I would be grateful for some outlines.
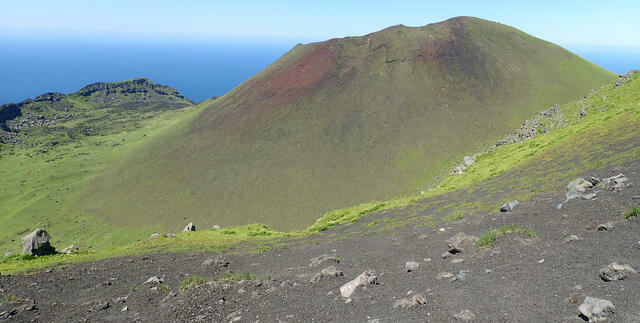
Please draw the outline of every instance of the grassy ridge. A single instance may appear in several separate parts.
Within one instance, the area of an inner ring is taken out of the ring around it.
[[[222,251],[239,247],[256,253],[277,246],[283,242],[275,238],[291,238],[302,237],[326,230],[337,225],[355,222],[368,214],[393,209],[420,207],[431,199],[441,196],[453,196],[456,203],[461,205],[467,213],[470,209],[464,200],[468,190],[485,192],[488,200],[495,200],[493,192],[488,189],[497,187],[509,191],[507,198],[517,197],[522,200],[542,191],[562,189],[570,178],[577,176],[582,172],[629,160],[636,160],[640,154],[640,130],[637,126],[640,122],[640,76],[634,75],[630,80],[618,87],[606,85],[586,98],[565,104],[561,108],[568,120],[568,125],[524,142],[499,147],[494,151],[480,155],[475,163],[463,175],[451,176],[444,180],[440,186],[421,195],[399,197],[388,201],[366,203],[336,211],[329,212],[306,230],[284,233],[262,225],[252,225],[215,230],[181,233],[174,238],[160,238],[141,241],[127,246],[116,247],[98,252],[87,252],[76,255],[62,255],[32,259],[22,259],[18,256],[0,259],[0,272],[4,273],[25,271],[60,264],[98,260],[111,257],[142,254],[152,252],[173,252],[191,250],[203,250]],[[506,227],[489,234],[485,240],[489,243],[501,234],[515,231],[533,235],[533,233],[521,228]],[[618,154],[609,154],[607,149],[612,145],[621,147]],[[550,161],[555,161],[567,168],[548,168]],[[492,201],[490,207],[494,212],[500,204]],[[579,114],[583,108],[588,114],[580,119]],[[546,169],[537,174],[536,169],[541,167]],[[367,228],[376,226],[373,221]],[[438,208],[447,208],[452,206],[443,205]]]
[[[97,179],[80,199],[80,211],[92,214],[112,223],[124,222],[135,226],[150,222],[157,223],[168,231],[179,229],[188,220],[208,228],[215,224],[228,226],[259,222],[283,231],[300,230],[313,224],[316,219],[328,211],[372,200],[386,200],[395,195],[421,191],[433,177],[445,177],[452,163],[461,159],[465,152],[473,151],[517,127],[522,120],[552,104],[566,102],[612,79],[614,75],[556,46],[509,27],[475,18],[460,18],[418,28],[398,26],[368,35],[297,46],[269,67],[219,99],[201,104],[204,110],[183,132],[155,141]]]

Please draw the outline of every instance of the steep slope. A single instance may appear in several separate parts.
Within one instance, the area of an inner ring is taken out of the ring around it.
[[[98,179],[79,203],[79,211],[97,215],[113,224],[125,218],[140,225],[147,223],[162,224],[169,230],[177,230],[188,219],[206,226],[217,224],[226,225],[260,222],[285,230],[306,227],[329,210],[373,199],[387,199],[394,195],[422,190],[433,177],[447,173],[454,161],[461,159],[463,153],[493,141],[530,115],[556,103],[562,103],[612,79],[614,75],[554,45],[507,26],[475,18],[461,17],[417,28],[395,26],[372,34],[297,46],[273,64],[216,101],[202,103],[204,111],[179,135],[159,139]]]

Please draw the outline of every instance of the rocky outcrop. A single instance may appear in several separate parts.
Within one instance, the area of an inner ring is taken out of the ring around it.
[[[578,309],[583,317],[587,319],[590,322],[599,322],[607,320],[607,317],[616,309],[613,303],[607,300],[589,297],[586,297],[583,303],[579,307]]]

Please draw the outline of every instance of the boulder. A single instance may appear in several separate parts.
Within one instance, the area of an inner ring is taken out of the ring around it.
[[[79,247],[78,247],[74,245],[71,245],[67,247],[63,249],[62,249],[61,253],[64,254],[72,254],[79,250]]]
[[[55,249],[50,245],[49,241],[51,238],[47,232],[43,228],[39,228],[22,238],[22,253],[37,256],[47,255],[56,253]]]
[[[354,279],[343,285],[340,289],[341,296],[347,298],[351,296],[355,292],[358,287],[367,285],[368,284],[377,284],[377,276],[375,272],[371,271],[365,271]]]
[[[521,203],[517,200],[513,200],[502,205],[500,209],[501,212],[512,212],[516,206],[517,206]]]
[[[598,322],[607,320],[607,317],[614,311],[615,307],[612,302],[607,300],[589,297],[586,297],[583,303],[579,307],[578,309],[583,317],[587,319],[591,322]]]
[[[393,303],[393,307],[396,308],[401,307],[399,308],[414,307],[419,305],[423,305],[427,303],[426,295],[422,294],[416,294],[412,296],[413,297],[397,300],[397,301]]]
[[[410,272],[418,270],[420,266],[419,263],[411,261],[407,261],[405,265],[405,268],[407,272]]]
[[[631,274],[635,274],[636,272],[631,266],[627,264],[623,265],[620,265],[613,261],[612,263],[600,269],[600,275],[601,279],[608,282],[611,281],[623,280],[631,276]]]
[[[448,248],[448,254],[454,254],[469,250],[473,250],[473,246],[476,241],[478,241],[478,238],[474,236],[468,235],[463,232],[460,232],[448,239],[446,241]]]
[[[196,228],[194,224],[193,223],[189,223],[183,230],[183,232],[197,231],[196,230]]]

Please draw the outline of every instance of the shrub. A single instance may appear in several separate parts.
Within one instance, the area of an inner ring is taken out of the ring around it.
[[[640,206],[635,206],[623,213],[623,218],[625,219],[629,219],[632,217],[640,217]]]
[[[484,249],[493,247],[497,241],[500,236],[502,236],[516,233],[525,235],[534,238],[537,236],[535,232],[530,229],[522,227],[515,225],[506,225],[498,229],[494,229],[482,235],[479,239],[473,246],[477,249]]]
[[[181,291],[199,285],[206,283],[208,280],[207,278],[199,276],[192,276],[182,281],[179,288]]]

